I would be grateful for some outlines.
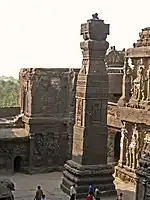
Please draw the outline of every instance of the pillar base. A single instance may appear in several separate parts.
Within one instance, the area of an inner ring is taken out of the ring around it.
[[[122,166],[116,166],[115,169],[115,177],[120,179],[121,180],[125,182],[130,182],[134,184],[136,184],[136,180],[137,178],[135,172],[133,171],[129,168],[125,166],[120,167]]]
[[[118,101],[117,105],[121,107],[127,106],[126,105],[128,101],[127,102],[126,97],[121,97]]]
[[[112,173],[113,175],[113,169],[111,166],[107,165],[80,165],[71,160],[68,160],[64,167],[62,182],[60,186],[63,191],[69,195],[70,193],[70,188],[74,183],[77,187],[77,190],[76,188],[77,194],[77,199],[84,198],[85,198],[88,192],[88,188],[91,183],[92,185],[93,183],[94,187],[99,186],[101,193],[102,196],[107,196],[116,195],[116,192],[114,182],[113,184],[114,179]]]

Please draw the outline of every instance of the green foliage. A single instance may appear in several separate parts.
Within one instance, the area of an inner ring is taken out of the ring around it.
[[[19,88],[19,80],[15,79],[16,78],[10,77],[0,76],[0,107],[9,107],[18,106],[18,102]]]

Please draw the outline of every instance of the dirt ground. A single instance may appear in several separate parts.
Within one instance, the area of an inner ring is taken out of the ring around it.
[[[41,185],[46,195],[47,199],[48,200],[68,200],[69,198],[67,195],[62,192],[59,188],[61,180],[62,174],[61,172],[52,172],[54,173],[43,174],[31,175],[21,174],[17,174],[19,173],[9,176],[3,176],[1,174],[0,178],[8,178],[12,180],[16,185],[16,190],[14,193],[15,199],[18,200],[33,200],[35,195],[37,185]],[[116,188],[118,192],[122,192],[124,195],[124,200],[133,200],[135,199],[134,194],[135,196],[134,190],[135,192],[135,186],[131,184],[126,184],[122,182],[119,180],[115,180],[115,182]],[[115,197],[110,197],[106,198],[102,198],[102,200],[114,200],[117,198]]]

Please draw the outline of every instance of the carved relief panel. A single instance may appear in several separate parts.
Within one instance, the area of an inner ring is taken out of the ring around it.
[[[82,126],[83,124],[83,99],[79,98],[77,99],[76,100],[76,123],[78,126]]]
[[[35,142],[34,157],[35,165],[47,164],[48,161],[49,163],[49,158],[52,158],[52,156],[54,152],[54,133],[40,133],[42,134],[37,134],[35,138]]]
[[[95,103],[94,105],[93,103],[92,112],[92,121],[101,121],[101,103]]]
[[[82,64],[82,66],[80,72],[81,73],[86,75],[88,71],[88,66],[89,60],[87,59],[83,59]]]
[[[134,58],[134,63],[133,61],[134,66],[132,70],[132,99],[134,99],[138,101],[143,100],[141,101],[145,101],[149,92],[148,86],[149,84],[149,60],[145,59],[141,59],[135,60]]]
[[[92,120],[93,122],[97,122],[106,123],[107,121],[107,110],[106,112],[107,108],[106,110],[107,104],[107,100],[102,100],[98,102],[97,102],[92,105]]]

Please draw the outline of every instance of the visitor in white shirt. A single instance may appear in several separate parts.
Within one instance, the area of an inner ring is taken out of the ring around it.
[[[75,200],[76,195],[75,184],[71,186],[70,189],[70,200]]]

